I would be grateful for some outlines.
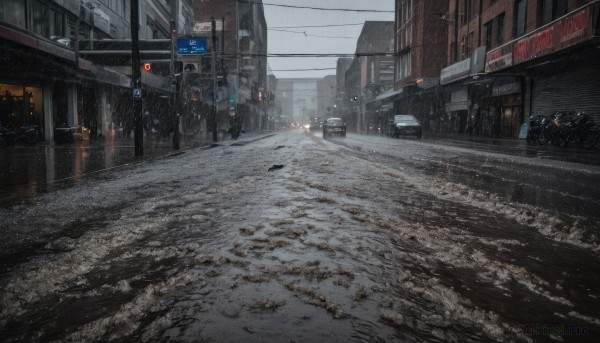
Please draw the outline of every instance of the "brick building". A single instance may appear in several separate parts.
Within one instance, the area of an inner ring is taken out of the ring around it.
[[[447,58],[449,66],[442,71],[441,82],[444,86],[445,113],[437,116],[436,128],[442,131],[463,132],[495,136],[518,137],[522,123],[531,115],[547,115],[556,111],[567,110],[584,111],[600,121],[600,103],[597,99],[600,83],[596,76],[600,71],[600,51],[598,47],[598,35],[600,2],[596,0],[450,0],[448,14],[444,16],[449,28]]]
[[[250,2],[240,2],[233,0],[211,0],[205,1],[193,0],[194,16],[196,23],[193,35],[211,37],[211,27],[210,22],[213,16],[218,23],[217,44],[216,50],[222,53],[223,60],[218,62],[219,75],[224,79],[220,83],[218,107],[221,125],[225,125],[230,105],[229,98],[235,99],[235,109],[242,119],[243,129],[250,131],[266,127],[268,118],[264,100],[267,89],[267,25],[261,0]],[[203,119],[209,116],[212,99],[212,84],[209,76],[210,70],[210,56],[192,57],[185,60],[189,73],[188,79],[194,79],[196,84],[187,86],[188,98],[194,97],[198,100],[190,104],[191,111],[198,112]],[[219,30],[224,24],[224,31]]]

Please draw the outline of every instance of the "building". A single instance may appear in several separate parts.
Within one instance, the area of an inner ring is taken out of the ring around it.
[[[518,137],[522,126],[530,115],[545,115],[564,110],[585,111],[598,122],[600,118],[600,103],[598,99],[600,83],[596,76],[600,69],[600,51],[598,47],[600,1],[589,0],[485,0],[481,1],[465,0],[454,0],[449,3],[448,61],[450,65],[442,71],[441,77],[444,88],[445,112],[439,118],[447,118],[445,125],[439,125],[442,130],[494,136]]]
[[[348,112],[348,105],[350,102],[350,96],[346,92],[346,73],[350,67],[352,63],[352,58],[338,58],[336,65],[336,96],[334,113],[336,117],[341,117]]]
[[[345,94],[351,96],[345,106],[349,111],[344,117],[349,130],[365,131],[367,127],[367,117],[371,117],[376,109],[376,105],[372,102],[377,96],[392,88],[394,81],[394,60],[392,56],[394,49],[394,22],[380,21],[366,21],[357,42],[356,55],[346,73],[345,78]]]
[[[378,95],[367,104],[366,111],[368,115],[367,124],[370,133],[386,134],[389,127],[389,122],[395,114],[413,114],[421,121],[425,130],[429,129],[429,123],[433,113],[438,112],[441,105],[439,85],[440,70],[446,65],[446,58],[448,23],[443,19],[448,13],[448,1],[402,0],[396,0],[395,5],[395,23],[393,39],[394,71],[394,87]]]
[[[212,1],[205,1],[193,0],[193,9],[195,21],[193,35],[211,37],[211,18],[215,18],[219,27],[217,37],[218,45],[216,49],[220,51],[223,63],[219,75],[226,79],[219,92],[221,101],[218,105],[220,117],[226,116],[228,111],[228,99],[232,99],[237,113],[242,119],[243,128],[248,131],[255,130],[266,127],[268,116],[264,103],[264,95],[267,90],[267,28],[262,1],[242,2],[234,0]],[[187,65],[194,65],[192,73],[204,74],[197,77],[198,83],[191,92],[197,92],[197,108],[191,111],[199,111],[203,119],[209,114],[212,101],[212,96],[210,76],[204,72],[210,71],[209,56],[183,59]],[[224,30],[219,29],[224,26]]]
[[[337,107],[336,102],[336,85],[337,79],[336,75],[329,75],[317,81],[317,112],[321,117],[325,118],[330,117],[334,117],[334,107]]]
[[[55,130],[61,127],[79,127],[84,138],[110,137],[115,128],[115,123],[121,121],[127,123],[133,120],[127,104],[131,102],[130,76],[116,68],[97,62],[86,52],[99,48],[98,42],[102,39],[129,39],[131,34],[130,21],[130,1],[82,0],[30,0],[18,1],[0,0],[0,40],[2,65],[0,63],[0,124],[11,127],[18,127],[26,125],[37,125],[40,129],[42,139],[53,142]],[[185,17],[185,10],[192,8],[188,0],[172,1],[170,6],[159,0],[140,1],[140,38],[169,37],[169,21],[177,8],[181,9],[179,26],[188,25],[192,20]]]

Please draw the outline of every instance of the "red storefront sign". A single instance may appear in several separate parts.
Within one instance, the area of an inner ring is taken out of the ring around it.
[[[587,8],[568,17],[560,21],[556,24],[556,28],[558,41],[556,43],[557,50],[570,46],[585,40],[589,37],[589,6]]]
[[[554,25],[546,28],[545,29],[530,36],[519,40],[514,45],[514,52],[513,56],[515,64],[531,59],[545,55],[554,51]]]
[[[513,65],[513,43],[509,43],[496,49],[492,50],[486,54],[486,58],[485,71],[487,73],[496,71]]]
[[[524,62],[558,51],[586,40],[590,38],[590,6],[587,7],[552,24],[539,30],[535,31],[520,39],[493,50],[486,54],[486,72],[492,72],[503,69],[512,65]]]

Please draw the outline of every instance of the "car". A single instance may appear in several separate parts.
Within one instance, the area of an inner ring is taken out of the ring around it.
[[[320,129],[321,127],[322,121],[321,123],[321,118],[317,117],[314,117],[310,119],[307,129],[310,131],[315,131]]]
[[[395,115],[393,120],[390,123],[390,129],[389,133],[391,136],[396,138],[401,135],[415,135],[418,140],[422,137],[422,129],[421,124],[414,115]]]
[[[346,125],[341,118],[328,118],[323,124],[323,138],[326,139],[329,137],[334,136],[346,137]]]

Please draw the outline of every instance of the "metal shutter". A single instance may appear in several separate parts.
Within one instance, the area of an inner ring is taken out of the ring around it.
[[[532,114],[548,115],[556,111],[570,110],[577,111],[582,111],[591,116],[596,123],[600,124],[600,65],[586,65],[573,70],[548,77],[544,77],[534,78],[532,86]]]

